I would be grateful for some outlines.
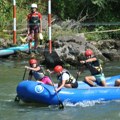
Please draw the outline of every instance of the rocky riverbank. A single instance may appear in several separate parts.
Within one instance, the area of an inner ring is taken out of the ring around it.
[[[39,53],[39,54],[34,55],[41,61],[39,62],[44,63],[48,66],[54,66],[57,64],[69,64],[74,66],[79,64],[79,60],[84,59],[84,55],[83,55],[86,49],[91,49],[93,50],[95,55],[103,61],[119,61],[120,59],[120,40],[109,39],[109,40],[90,41],[86,40],[84,33],[75,33],[73,34],[64,35],[62,34],[60,35],[55,37],[54,41],[52,41],[52,52],[50,55],[49,51],[48,44],[46,41],[43,45],[39,45],[38,49]],[[54,34],[54,30],[57,35],[57,31],[60,30],[64,32],[64,29],[69,30],[77,30],[81,28],[80,23],[73,21],[74,20],[63,22],[63,21],[61,22],[56,19],[58,18],[53,18],[53,25],[52,27],[53,32]],[[21,59],[21,60],[25,59],[29,59],[31,55],[30,56],[27,52],[23,52],[25,53],[19,51],[14,54],[15,55],[7,56],[5,57],[8,59]],[[12,46],[12,41],[10,40],[6,40],[2,38],[0,40],[0,48],[3,49],[7,48]],[[45,34],[45,32],[47,28],[46,26],[47,22],[47,18],[48,17],[44,16],[43,23],[43,30]],[[26,29],[25,29],[21,32],[25,34],[26,33]]]
[[[48,45],[48,43],[39,46],[38,49],[39,54],[35,54],[35,56],[42,62],[40,63],[45,63],[48,67],[52,67],[58,64],[62,64],[66,63],[72,65],[78,65],[79,61],[79,60],[84,59],[84,53],[86,49],[91,49],[93,50],[95,55],[103,61],[119,61],[120,59],[120,40],[112,40],[114,39],[108,40],[103,40],[95,42],[95,41],[88,42],[85,37],[84,34],[77,34],[73,36],[61,36],[56,39],[52,44],[53,47],[51,55],[49,52]],[[30,58],[31,54],[30,56],[27,52],[23,52],[25,53],[18,51],[20,52],[16,52],[14,55],[8,56],[5,57],[8,59],[26,59]],[[5,44],[5,40],[3,43]],[[7,46],[7,43],[6,44]]]

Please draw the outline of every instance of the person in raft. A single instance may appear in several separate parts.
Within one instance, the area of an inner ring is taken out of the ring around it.
[[[37,4],[33,3],[32,5],[31,3],[31,11],[27,16],[27,24],[28,38],[29,52],[30,54],[32,52],[32,44],[31,44],[34,39],[35,44],[34,42],[34,50],[33,51],[36,53],[38,53],[37,49],[38,45],[38,38],[39,34],[42,34],[42,17],[41,12],[40,14],[37,10]]]
[[[48,76],[45,76],[45,75],[41,66],[39,65],[38,64],[37,60],[33,58],[34,59],[30,59],[29,61],[29,65],[31,66],[26,66],[24,67],[28,70],[30,70],[28,80],[31,80],[32,78],[33,75],[35,79],[39,82],[41,82],[45,84],[52,85],[53,85],[52,82]]]
[[[56,91],[58,91],[62,88],[64,87],[69,88],[77,88],[78,87],[78,83],[76,79],[72,76],[68,70],[64,69],[63,68],[62,66],[58,65],[54,67],[54,73],[57,73],[57,79],[59,80],[58,87],[57,86]]]
[[[115,85],[113,86],[120,86],[120,79],[118,79],[115,81]]]
[[[106,86],[106,82],[105,77],[103,72],[102,67],[99,61],[94,55],[92,50],[91,49],[87,49],[85,52],[85,54],[86,60],[82,60],[79,62],[83,65],[82,66],[80,70],[78,73],[79,75],[83,72],[85,68],[88,68],[90,70],[91,74],[90,76],[86,76],[84,79],[85,82],[89,84],[89,85],[93,87],[97,86],[97,84],[101,86]]]

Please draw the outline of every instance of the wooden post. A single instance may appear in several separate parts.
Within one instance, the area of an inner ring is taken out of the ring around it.
[[[13,44],[16,44],[16,0],[13,0]]]
[[[48,30],[49,44],[49,53],[52,53],[52,46],[51,33],[51,0],[48,0]]]

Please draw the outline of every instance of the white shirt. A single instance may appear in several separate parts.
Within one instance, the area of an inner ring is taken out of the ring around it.
[[[69,80],[69,75],[67,73],[63,73],[62,76],[62,80]]]

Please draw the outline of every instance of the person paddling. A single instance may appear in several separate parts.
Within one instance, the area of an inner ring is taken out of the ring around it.
[[[85,70],[83,69],[88,68],[90,70],[91,74],[90,76],[86,76],[84,79],[86,83],[87,83],[91,86],[95,86],[97,85],[93,82],[95,82],[102,86],[106,86],[106,84],[105,77],[103,72],[102,67],[99,61],[94,55],[92,50],[90,49],[89,49],[85,51],[85,54],[86,60],[81,60],[80,62],[82,65],[82,67],[78,73],[79,74],[80,74]]]
[[[43,71],[41,66],[39,65],[38,64],[37,60],[33,58],[29,60],[29,65],[31,66],[26,66],[24,67],[28,70],[30,70],[28,80],[31,80],[33,75],[35,79],[39,82],[43,82],[44,84],[53,85],[52,81],[51,80],[48,76],[45,76],[44,71]]]
[[[42,17],[41,12],[40,14],[37,10],[37,4],[33,3],[32,5],[31,3],[31,10],[30,14],[27,15],[27,27],[28,35],[29,49],[29,53],[31,53],[32,52],[32,44],[31,44],[34,39],[34,50],[33,51],[36,53],[38,53],[37,49],[38,45],[38,37],[40,33],[41,35],[42,31]]]
[[[76,79],[72,76],[68,70],[64,69],[63,68],[61,65],[58,65],[54,67],[54,72],[57,73],[57,79],[59,80],[58,87],[57,86],[56,91],[58,91],[64,87],[69,88],[77,88],[78,87],[78,83]]]

